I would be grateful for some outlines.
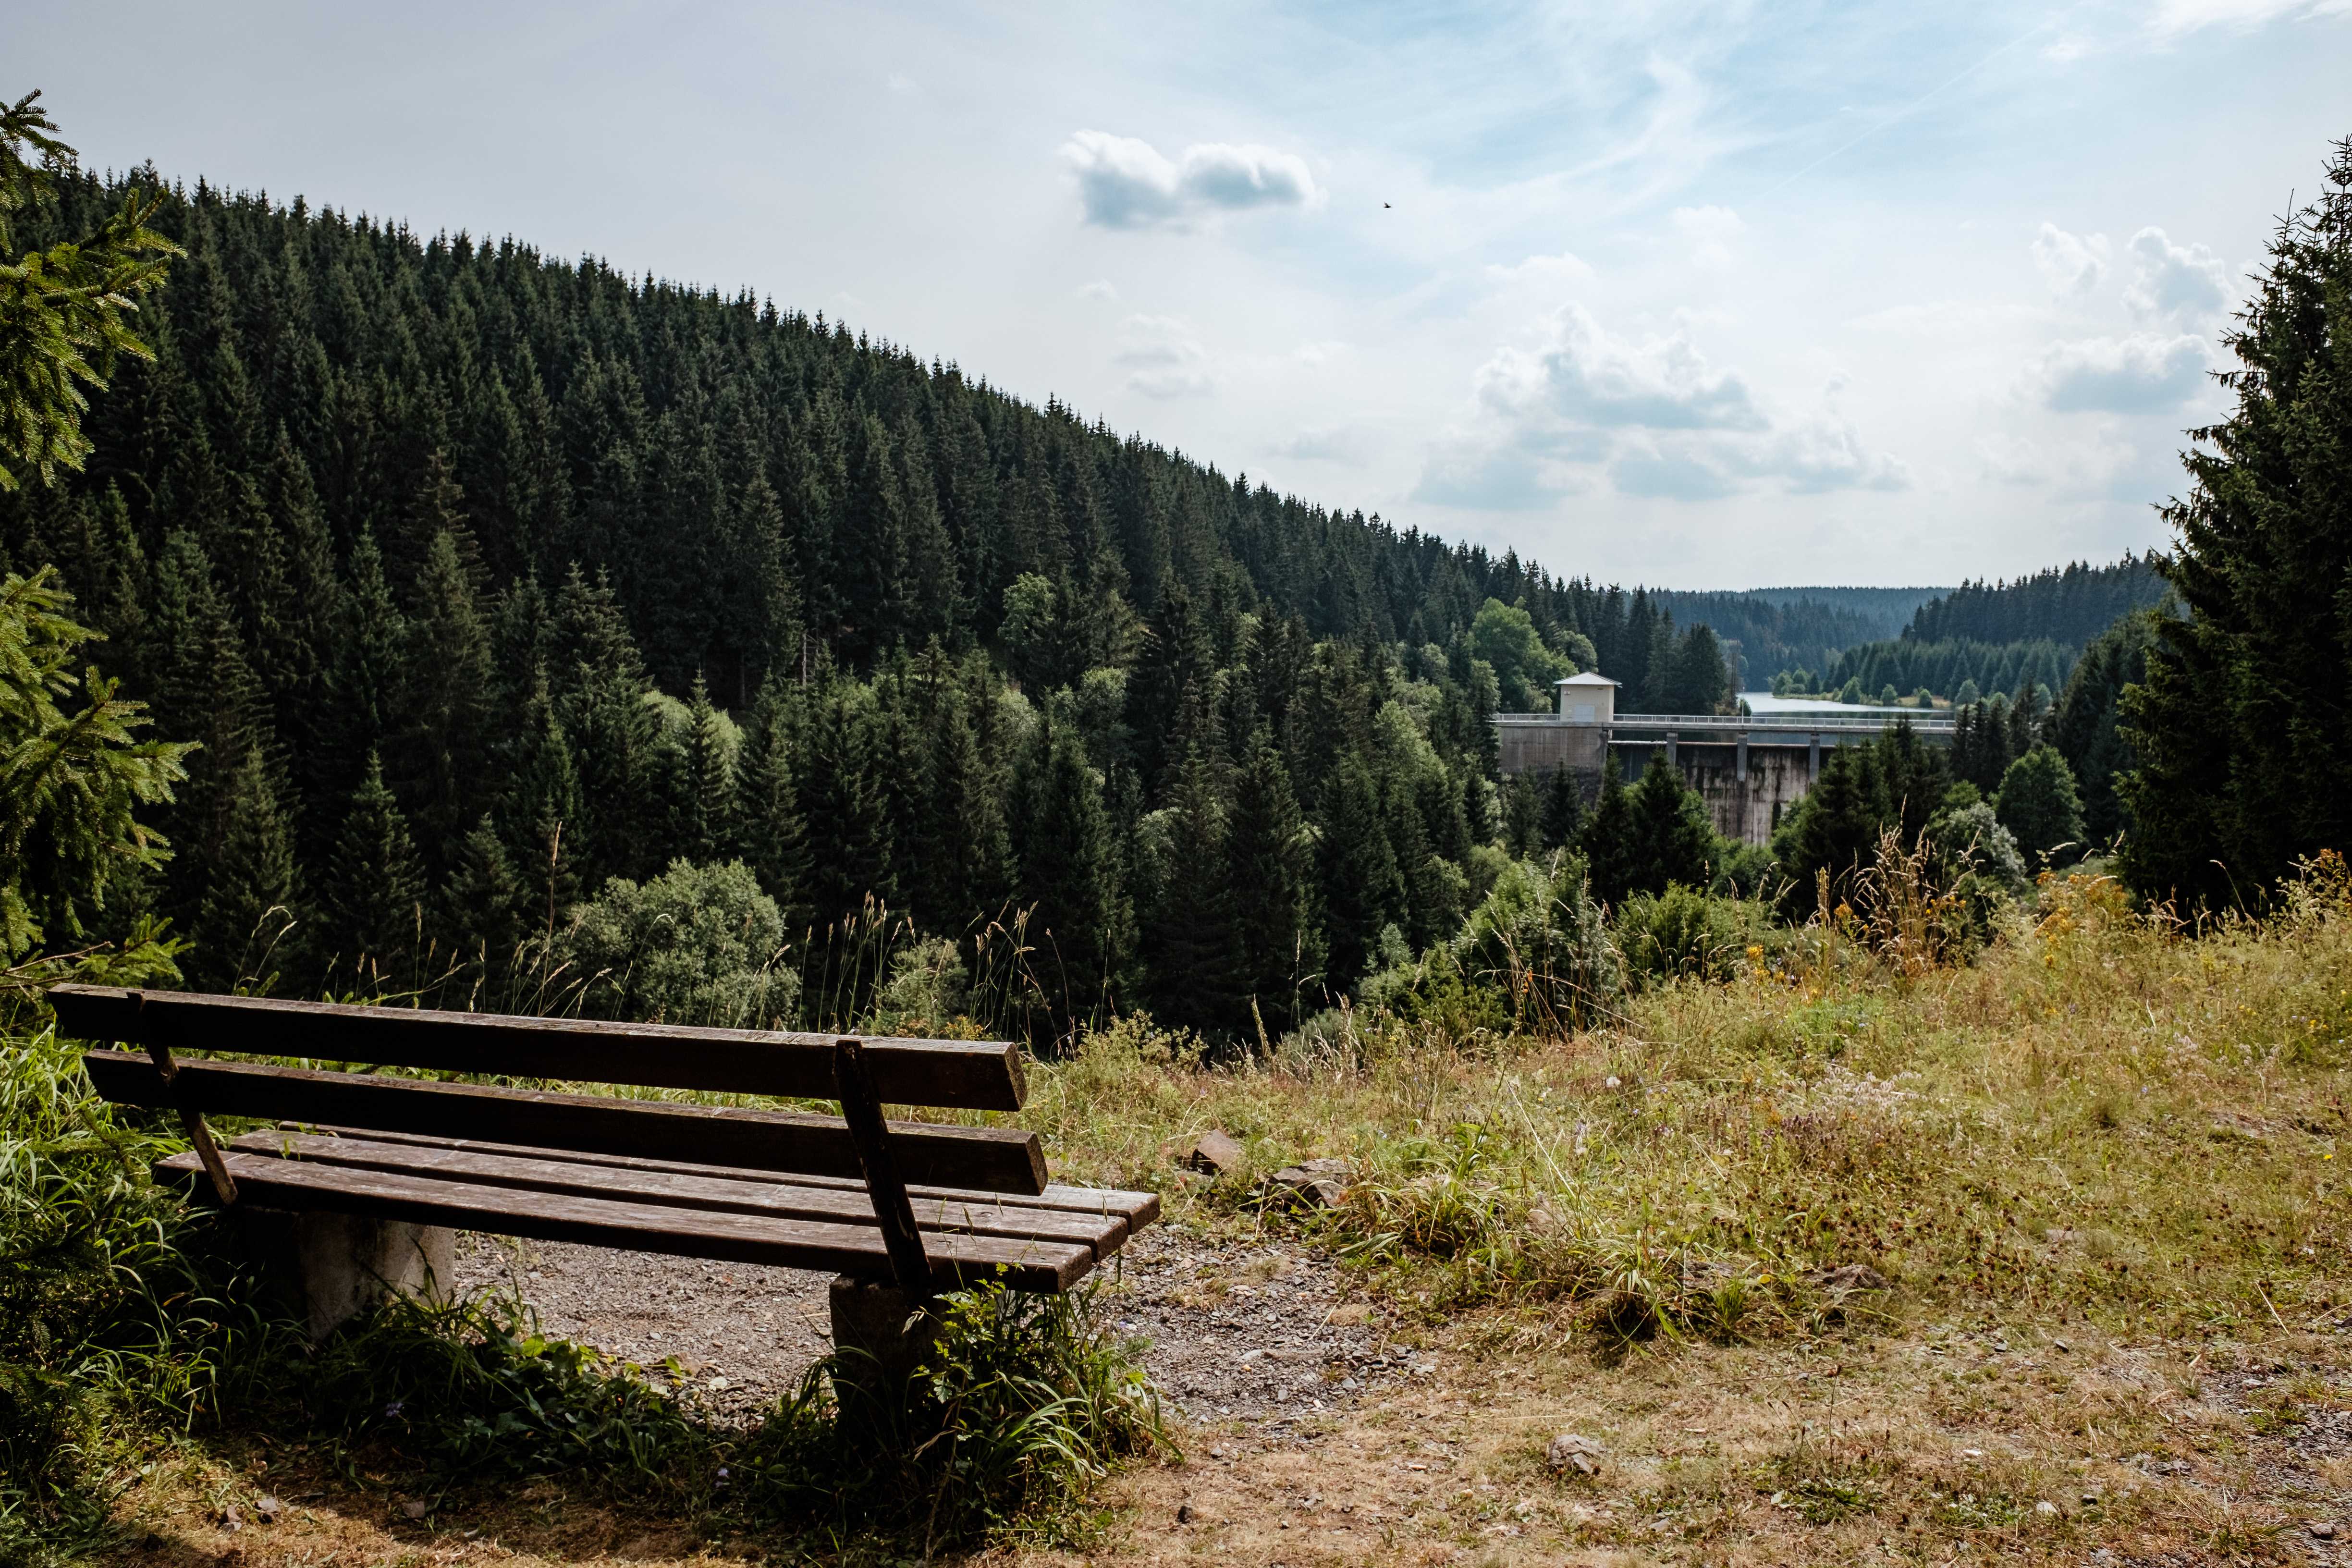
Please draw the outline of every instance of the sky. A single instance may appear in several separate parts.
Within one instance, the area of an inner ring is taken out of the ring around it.
[[[129,167],[488,237],[824,313],[1042,405],[1047,397],[1282,492],[1523,554],[1563,574],[1683,587],[1949,583],[2164,545],[2186,432],[2224,407],[2210,375],[2277,218],[2317,185],[2330,142],[2352,133],[2352,0],[2157,0],[2146,5],[1513,4],[1065,5],[413,4],[376,6],[9,2],[6,94],[34,88],[89,165]]]

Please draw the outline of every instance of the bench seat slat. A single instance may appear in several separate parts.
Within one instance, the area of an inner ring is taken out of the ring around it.
[[[704,1164],[850,1178],[862,1174],[856,1150],[842,1120],[808,1114],[625,1100],[214,1061],[183,1061],[171,1087],[150,1058],[123,1052],[96,1051],[85,1055],[85,1068],[100,1097],[116,1103],[312,1124],[356,1125],[397,1131],[569,1148],[590,1152],[693,1161]],[[905,1179],[927,1184],[1035,1195],[1045,1190],[1047,1175],[1040,1140],[1031,1131],[892,1121],[888,1128]]]
[[[880,1277],[889,1268],[878,1227],[488,1186],[404,1173],[324,1165],[240,1152],[225,1155],[244,1205],[298,1210],[322,1210],[552,1241],[580,1243],[671,1255]],[[934,1289],[952,1289],[1000,1277],[1012,1289],[1045,1293],[1066,1291],[1092,1268],[1092,1248],[1066,1242],[937,1233],[924,1239]],[[157,1179],[200,1187],[194,1155],[183,1153],[157,1163]]]
[[[835,1099],[834,1036],[448,1012],[68,984],[53,986],[47,995],[66,1037],[205,1051],[395,1066],[422,1070],[823,1100]],[[1010,1111],[1021,1110],[1025,1092],[1017,1047],[1009,1043],[863,1037],[863,1049],[878,1096],[886,1104]]]
[[[678,1207],[859,1224],[870,1223],[875,1211],[862,1188],[617,1168],[600,1164],[494,1153],[479,1147],[464,1150],[289,1133],[256,1132],[241,1137],[231,1146],[239,1152],[345,1168],[383,1171],[486,1185]],[[1067,1242],[1087,1247],[1098,1263],[1122,1246],[1129,1229],[1124,1218],[1012,1204],[993,1194],[977,1194],[967,1199],[912,1198],[915,1217],[919,1230]]]
[[[680,1161],[658,1160],[476,1140],[449,1139],[347,1127],[289,1125],[285,1131],[310,1131],[348,1141],[368,1141],[430,1148],[464,1149],[496,1155],[593,1164],[625,1172],[648,1172],[782,1183],[863,1193],[866,1185],[859,1178],[754,1171]],[[1162,1206],[1159,1194],[1051,1183],[1034,1195],[908,1184],[910,1197],[967,1202],[992,1201],[1016,1207],[1061,1210],[1088,1215],[1111,1215],[1126,1221],[1129,1235],[1159,1220]],[[254,1133],[240,1141],[240,1145],[260,1150],[270,1134]]]

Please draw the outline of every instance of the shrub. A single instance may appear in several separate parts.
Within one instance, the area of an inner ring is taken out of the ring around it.
[[[1067,1526],[1069,1511],[1118,1462],[1152,1451],[1166,1441],[1157,1394],[1132,1362],[1129,1346],[1105,1335],[1089,1290],[1063,1298],[1018,1294],[991,1284],[942,1298],[936,1342],[917,1377],[909,1405],[896,1424],[837,1421],[837,1388],[857,1375],[838,1352],[819,1363],[770,1415],[732,1467],[742,1476],[747,1506],[801,1528],[897,1537],[929,1559],[937,1549],[1018,1531],[1051,1535]]]
[[[1718,899],[1676,882],[1661,894],[1638,896],[1628,901],[1614,921],[1613,933],[1630,981],[1637,989],[1691,975],[1712,981],[1730,978],[1755,929],[1763,923],[1748,905]]]
[[[783,923],[777,907],[741,861],[705,867],[679,858],[665,873],[641,885],[624,878],[612,879],[595,900],[574,909],[570,928],[557,937],[559,961],[568,964],[580,986],[580,1010],[593,1016],[745,1027],[794,1013],[800,977],[783,963]]]
[[[2015,837],[2018,844],[2038,861],[2044,861],[2081,843],[2084,830],[2082,807],[2072,769],[2053,746],[2039,743],[2007,767],[1997,797],[1997,818]]]
[[[1505,870],[1453,944],[1453,959],[1470,980],[1498,987],[1508,1001],[1508,1016],[1517,1026],[1563,1028],[1581,1026],[1609,1013],[1624,992],[1623,963],[1609,934],[1605,915],[1591,896],[1580,858],[1557,853],[1545,861],[1519,860]]]

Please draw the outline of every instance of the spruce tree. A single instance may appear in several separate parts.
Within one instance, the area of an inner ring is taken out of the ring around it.
[[[402,794],[427,848],[428,864],[438,864],[462,836],[479,797],[488,739],[486,731],[493,687],[489,636],[455,535],[445,529],[425,546],[422,571],[414,591],[415,612],[406,622],[406,647],[402,679],[408,723],[400,747]]]
[[[1574,847],[1581,833],[1585,816],[1581,786],[1572,769],[1563,765],[1544,773],[1538,831],[1541,846],[1549,850]]]
[[[1328,945],[1328,976],[1334,991],[1351,991],[1376,963],[1381,931],[1404,916],[1406,889],[1383,823],[1384,813],[1377,784],[1361,754],[1351,750],[1343,756],[1325,784],[1320,818],[1319,880],[1325,931]]]
[[[365,775],[369,758],[399,742],[407,721],[408,631],[383,572],[383,560],[371,533],[362,531],[352,548],[335,637],[335,657],[327,675],[324,711],[315,752],[307,761],[306,774],[310,799],[335,803],[310,830],[318,835],[312,864],[320,864],[345,801]]]
[[[1196,1029],[1213,1037],[1233,1035],[1246,1026],[1234,890],[1228,879],[1226,808],[1206,760],[1193,748],[1181,763],[1165,813],[1165,842],[1155,896],[1142,923],[1139,952],[1148,978],[1146,997],[1160,1023]]]
[[[1831,906],[1852,892],[1854,870],[1875,854],[1880,833],[1892,814],[1874,748],[1839,747],[1824,754],[1820,775],[1773,837],[1773,852],[1789,881],[1787,893],[1791,913],[1801,919],[1814,911],[1819,873],[1829,873]]]
[[[422,904],[426,881],[404,815],[384,782],[380,760],[371,753],[360,787],[352,795],[339,827],[320,901],[320,921],[312,945],[322,957],[339,958],[342,970],[360,981],[408,990],[417,983],[422,957]]]
[[[1579,846],[1588,863],[1591,889],[1595,898],[1611,904],[1620,901],[1634,882],[1637,872],[1631,805],[1617,752],[1611,747],[1604,759],[1601,785],[1595,808],[1584,824]]]
[[[1066,726],[1041,725],[1022,757],[1014,785],[1014,846],[1019,865],[1018,901],[1026,909],[1030,969],[1046,998],[1053,1028],[1058,1036],[1120,1005],[1135,941],[1131,901],[1119,875],[1119,857],[1104,807],[1101,788],[1078,741]]]
[[[924,760],[928,784],[916,846],[914,907],[925,929],[952,935],[1000,914],[1012,892],[1011,852],[1000,778],[982,752],[966,700],[942,702]]]
[[[744,741],[743,763],[737,773],[737,797],[733,812],[737,851],[777,905],[787,931],[797,937],[810,920],[805,890],[809,873],[806,831],[793,765],[793,731],[783,676],[772,673],[762,684]]]
[[[287,956],[280,949],[299,921],[299,878],[290,827],[269,769],[257,744],[252,747],[224,784],[222,837],[190,932],[196,946],[188,965],[191,977],[208,989],[228,991],[243,980],[266,980]]]
[[[450,943],[453,959],[475,974],[494,973],[514,959],[523,931],[529,893],[509,856],[491,814],[485,813],[457,845],[451,858],[451,871],[441,890],[438,926]]]
[[[1322,936],[1316,921],[1312,844],[1279,752],[1263,731],[1255,738],[1245,764],[1236,773],[1225,847],[1239,961],[1237,985],[1244,999],[1255,1003],[1253,1028],[1261,1023],[1270,1035],[1291,1026],[1301,1015],[1302,1002],[1323,968]]]
[[[803,814],[812,829],[808,841],[807,895],[814,921],[823,929],[857,911],[868,896],[884,904],[896,904],[898,890],[892,882],[893,833],[879,777],[871,703],[858,688],[840,681],[813,700],[805,731],[805,763],[796,771]]]
[[[1717,839],[1705,802],[1659,751],[1654,751],[1640,780],[1627,794],[1628,832],[1622,886],[1598,894],[1612,903],[1634,893],[1662,893],[1673,883],[1704,891],[1711,880]]]
[[[716,863],[735,838],[731,816],[737,786],[735,748],[699,675],[691,688],[687,724],[678,738],[677,787],[675,800],[672,841],[675,850],[701,864]]]
[[[2279,225],[2236,330],[2224,339],[2239,365],[2220,377],[2235,402],[2221,423],[2191,433],[2199,445],[2183,455],[2193,488],[2164,510],[2180,543],[2157,568],[2178,592],[2189,614],[2162,621],[2142,685],[2124,697],[2125,735],[2140,763],[2121,792],[2138,826],[2120,852],[2125,877],[2139,892],[2215,904],[2250,899],[2318,850],[2352,848],[2352,699],[2344,679],[2352,658],[2352,137],[2333,146],[2320,196]]]
[[[1502,841],[1507,853],[1516,859],[1524,859],[1533,855],[1541,842],[1542,801],[1538,778],[1532,771],[1524,770],[1505,779],[1502,787]]]
[[[565,728],[541,679],[522,712],[509,761],[506,783],[492,815],[508,861],[527,894],[522,910],[523,929],[549,934],[561,923],[566,909],[580,896],[587,868],[595,865],[593,826],[588,824],[587,795]]]

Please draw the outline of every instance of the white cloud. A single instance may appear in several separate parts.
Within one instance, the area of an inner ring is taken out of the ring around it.
[[[1477,371],[1475,381],[1481,404],[1521,422],[1553,418],[1593,426],[1679,428],[1762,429],[1766,423],[1738,373],[1713,369],[1683,331],[1635,342],[1610,336],[1584,307],[1571,302],[1553,313],[1546,326],[1545,341],[1532,351],[1506,346]]]
[[[1262,146],[1206,143],[1188,147],[1178,160],[1171,161],[1146,141],[1083,129],[1064,144],[1061,154],[1076,177],[1086,222],[1108,227],[1181,226],[1202,216],[1262,208],[1307,208],[1325,200],[1304,158]]]
[[[1731,244],[1746,227],[1734,210],[1717,205],[1675,208],[1672,218],[1677,231],[1693,245],[1692,260],[1695,265],[1706,270],[1727,270],[1732,264]]]
[[[2056,297],[2084,296],[2095,289],[2105,275],[2109,245],[2104,234],[2080,237],[2044,221],[2031,247],[2034,261]]]
[[[1076,292],[1083,299],[1106,302],[1116,302],[1119,298],[1118,290],[1108,279],[1097,279],[1080,286]]]
[[[2152,413],[2172,408],[2192,398],[2204,384],[2212,351],[2201,336],[2135,334],[2126,337],[2081,340],[2053,344],[2028,373],[2027,388],[2048,408],[2059,412]]]
[[[1685,500],[1716,500],[1772,480],[1789,493],[1908,489],[1912,474],[1899,459],[1870,449],[1832,402],[1847,382],[1843,373],[1832,376],[1816,412],[1775,420],[1738,372],[1710,365],[1682,322],[1672,333],[1634,341],[1612,337],[1581,304],[1570,304],[1547,316],[1535,346],[1500,348],[1476,374],[1481,428],[1453,439],[1430,455],[1414,500],[1479,510],[1528,510],[1589,487],[1601,472],[1622,494]]]
[[[1158,399],[1203,395],[1215,390],[1213,357],[1188,323],[1177,318],[1136,314],[1126,318],[1113,362],[1129,370],[1126,384],[1131,389]]]
[[[2142,321],[2165,320],[2190,327],[2225,310],[2231,300],[2222,260],[2202,245],[2176,246],[2160,227],[2148,226],[2136,233],[2128,247],[2137,266],[2134,279],[2122,294],[2125,304]]]
[[[1484,268],[1486,277],[1502,286],[1529,286],[1547,289],[1589,281],[1596,276],[1595,268],[1570,251],[1554,255],[1535,255],[1511,266],[1489,265]]]

